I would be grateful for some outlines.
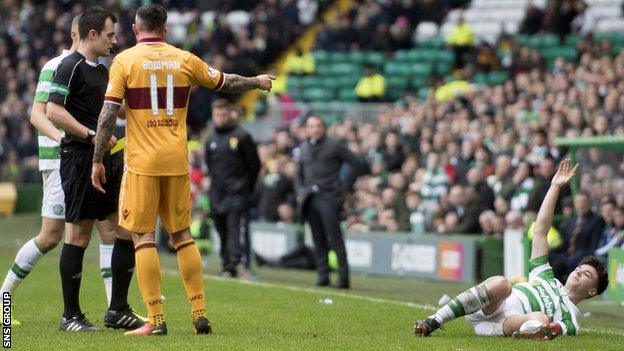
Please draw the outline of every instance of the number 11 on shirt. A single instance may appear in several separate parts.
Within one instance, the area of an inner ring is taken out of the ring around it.
[[[173,116],[174,112],[174,95],[174,88],[173,75],[169,73],[166,77],[166,116]],[[155,116],[159,114],[158,97],[158,92],[157,79],[156,74],[150,74],[150,90],[151,106],[152,114]]]

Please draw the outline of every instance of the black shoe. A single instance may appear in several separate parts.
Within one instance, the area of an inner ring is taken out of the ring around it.
[[[60,331],[87,332],[96,332],[100,331],[100,329],[87,320],[84,314],[80,313],[70,318],[62,317],[62,319],[59,328]]]
[[[104,317],[104,323],[105,327],[109,328],[118,329],[133,330],[141,327],[146,323],[137,315],[130,309],[121,311],[108,310]]]
[[[208,319],[205,317],[199,317],[194,323],[195,334],[209,334],[212,332],[212,328],[210,323]]]
[[[414,325],[413,329],[415,336],[426,337],[430,335],[434,331],[438,329],[444,329],[440,323],[434,318],[428,318],[424,320],[417,320]]]

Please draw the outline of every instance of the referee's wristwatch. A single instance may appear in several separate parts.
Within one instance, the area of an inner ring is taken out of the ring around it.
[[[93,138],[95,137],[96,133],[93,129],[89,129],[88,132],[86,139],[87,140],[91,142],[93,142]]]

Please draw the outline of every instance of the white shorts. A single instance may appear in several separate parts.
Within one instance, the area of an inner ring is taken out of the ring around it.
[[[466,320],[474,326],[475,332],[476,335],[489,336],[503,336],[503,323],[506,317],[514,315],[524,314],[524,310],[522,304],[518,299],[511,295],[505,301],[495,312],[489,315],[485,315],[481,310],[466,316]]]
[[[59,170],[48,170],[42,171],[43,185],[42,213],[41,213],[42,217],[54,219],[65,219],[65,199],[60,176]]]

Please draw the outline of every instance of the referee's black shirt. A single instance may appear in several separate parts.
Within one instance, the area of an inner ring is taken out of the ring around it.
[[[103,105],[108,82],[108,70],[104,64],[88,62],[83,55],[76,51],[62,60],[55,73],[50,90],[49,101],[65,106],[66,110],[80,123],[90,129],[96,130],[99,115]],[[67,134],[62,141],[62,145],[93,146],[90,142],[79,137]]]

